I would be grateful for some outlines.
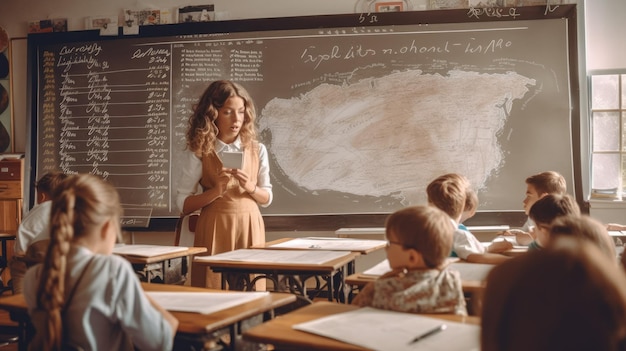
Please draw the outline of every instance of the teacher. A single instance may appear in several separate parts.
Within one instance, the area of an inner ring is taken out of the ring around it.
[[[186,134],[186,149],[183,154],[182,173],[177,193],[177,204],[184,214],[189,214],[197,210],[201,210],[196,228],[194,246],[208,248],[207,254],[212,255],[265,243],[265,229],[259,206],[269,206],[273,197],[269,174],[269,161],[266,147],[258,142],[255,126],[256,114],[254,104],[247,91],[240,85],[231,81],[222,80],[211,83],[201,96],[190,117]],[[221,285],[221,275],[212,272],[204,266],[193,264],[191,274],[191,285],[219,289]],[[225,168],[222,162],[222,155],[226,152],[243,152],[243,160],[241,168]]]

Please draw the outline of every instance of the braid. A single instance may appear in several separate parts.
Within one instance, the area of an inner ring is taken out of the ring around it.
[[[74,212],[76,197],[73,188],[69,187],[62,190],[53,200],[50,225],[50,242],[44,262],[37,295],[39,308],[47,311],[48,317],[47,330],[43,331],[45,336],[44,346],[52,350],[60,350],[63,332],[63,326],[61,313],[64,303],[65,283],[67,256],[74,233]]]
[[[37,302],[38,308],[46,312],[48,316],[47,324],[37,333],[42,333],[43,344],[44,350],[61,350],[63,331],[62,311],[65,303],[65,284],[68,256],[72,242],[81,237],[93,235],[99,231],[105,223],[113,218],[119,218],[122,214],[122,209],[119,202],[119,195],[114,187],[100,178],[89,174],[71,175],[61,183],[52,193],[52,207],[50,221],[50,242],[41,272],[41,276],[37,291]]]

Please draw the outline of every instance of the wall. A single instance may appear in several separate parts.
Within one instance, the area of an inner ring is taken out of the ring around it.
[[[626,1],[620,0],[591,0],[584,3],[585,9],[586,45],[587,71],[598,70],[605,70],[626,69],[626,63],[623,58],[626,56],[626,42],[622,39],[626,34],[626,27],[623,23],[623,16],[626,12]]]
[[[626,26],[622,26],[622,14],[626,12],[626,3],[622,0],[566,0],[567,3],[577,3],[581,11],[579,22],[579,62],[580,66],[582,134],[585,135],[588,129],[585,119],[587,115],[586,96],[586,70],[626,69],[626,64],[623,59],[626,55],[626,42],[616,39],[626,37]],[[26,37],[28,20],[62,17],[67,18],[70,31],[83,29],[84,18],[88,16],[101,15],[117,15],[125,8],[135,9],[154,8],[174,8],[181,5],[178,1],[170,0],[137,1],[131,2],[120,0],[99,1],[65,0],[47,1],[37,0],[3,0],[0,4],[0,26],[4,27],[12,38]],[[348,1],[324,0],[307,1],[283,0],[268,0],[261,2],[254,0],[215,0],[211,1],[195,1],[189,4],[215,3],[218,19],[234,19],[307,15],[320,15],[346,13],[354,13],[356,6],[361,0]],[[606,221],[618,221],[626,216],[626,210],[611,208],[609,212],[602,212],[608,205],[596,206],[592,205],[592,214],[597,215]],[[410,0],[415,10],[426,9],[427,0]],[[151,240],[147,233],[137,233],[136,241]],[[588,185],[588,170],[583,167],[583,187]],[[25,116],[15,116],[15,124],[25,125]],[[24,145],[17,145],[17,151],[24,151]],[[583,140],[583,150],[588,149],[588,144]],[[588,165],[588,158],[581,161],[583,165]],[[278,236],[287,234],[277,232]],[[268,233],[269,240],[273,233]]]

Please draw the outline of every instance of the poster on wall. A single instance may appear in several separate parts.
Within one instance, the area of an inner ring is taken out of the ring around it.
[[[9,80],[7,79],[0,78],[0,153],[7,152],[11,152],[11,137],[10,133],[11,127],[11,115],[9,105]],[[0,53],[0,55],[4,55],[4,53]]]
[[[9,99],[9,63],[7,55],[8,55],[8,36],[5,30],[0,26],[0,153],[12,151],[11,130],[11,110],[9,106],[10,97]]]

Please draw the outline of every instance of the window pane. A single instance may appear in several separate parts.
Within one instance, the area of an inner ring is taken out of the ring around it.
[[[593,163],[592,178],[592,189],[597,190],[601,190],[615,193],[619,187],[620,175],[620,154],[593,154],[592,165]]]
[[[624,172],[622,172],[622,194],[624,194],[624,190],[626,185],[626,173]],[[626,170],[626,155],[623,155],[622,153],[622,170]]]
[[[591,89],[592,93],[592,109],[619,109],[619,88],[618,75],[594,75],[591,79],[592,85]]]
[[[622,117],[621,121],[622,125],[622,134],[621,136],[622,152],[626,152],[626,111],[622,111],[621,115]]]
[[[622,95],[621,98],[621,107],[622,109],[626,109],[626,75],[621,75],[621,85],[622,83],[621,90]]]
[[[592,112],[592,118],[593,124],[592,128],[593,138],[593,152],[604,151],[619,151],[620,147],[620,133],[619,135],[620,116],[619,112]]]

